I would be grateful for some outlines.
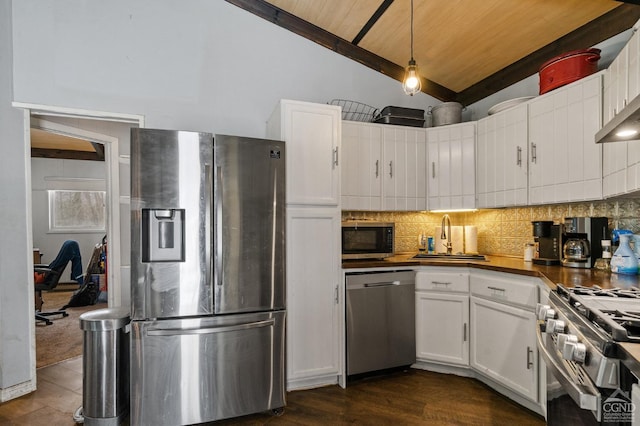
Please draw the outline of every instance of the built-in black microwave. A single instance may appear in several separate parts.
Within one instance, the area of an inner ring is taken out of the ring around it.
[[[342,221],[342,260],[363,259],[380,259],[393,256],[394,252],[394,223],[369,221]]]

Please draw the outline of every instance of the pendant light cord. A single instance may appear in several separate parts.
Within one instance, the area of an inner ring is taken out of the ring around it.
[[[413,29],[414,13],[413,0],[411,0],[411,11],[410,18],[411,16],[410,31],[411,31],[410,38],[411,60],[413,60]]]

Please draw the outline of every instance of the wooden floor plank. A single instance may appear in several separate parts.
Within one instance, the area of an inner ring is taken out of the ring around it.
[[[287,404],[284,414],[278,417],[263,413],[216,422],[212,425],[273,425],[296,426],[321,425],[388,425],[392,426],[417,425],[496,425],[543,426],[545,421],[539,416],[521,407],[474,379],[412,369],[408,371],[368,378],[349,383],[347,389],[331,386],[287,393]],[[39,390],[34,393],[0,405],[0,424],[15,425],[73,425],[72,414],[82,401],[81,392],[68,390],[77,386],[81,357],[40,370]],[[69,372],[67,381],[61,371]]]
[[[496,425],[544,426],[544,419],[494,391],[475,379],[411,369],[405,372],[398,372],[383,376],[369,378],[350,383],[346,390],[336,386],[287,393],[287,405],[284,415],[276,417],[263,413],[214,423],[218,425],[343,425],[349,424],[372,425]]]

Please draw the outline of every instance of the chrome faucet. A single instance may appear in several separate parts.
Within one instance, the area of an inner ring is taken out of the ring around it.
[[[446,251],[447,256],[452,254],[451,230],[451,223],[450,218],[448,214],[444,214],[441,225],[441,234],[440,239],[444,240],[446,238],[447,242],[442,244],[446,247],[447,253]],[[447,224],[447,229],[445,232],[445,221]]]

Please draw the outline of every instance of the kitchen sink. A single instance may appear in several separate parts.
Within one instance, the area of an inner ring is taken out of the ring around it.
[[[442,261],[440,260],[449,261],[485,261],[487,260],[484,255],[474,254],[450,254],[452,255],[444,254],[434,254],[420,253],[412,257],[415,259],[420,259],[435,260]]]

